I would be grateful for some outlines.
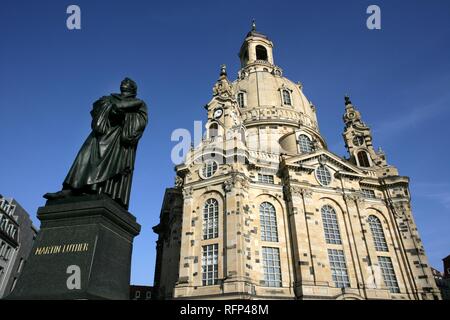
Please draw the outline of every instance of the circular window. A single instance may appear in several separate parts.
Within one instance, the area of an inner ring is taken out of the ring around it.
[[[210,160],[205,163],[202,170],[202,176],[205,178],[209,178],[211,177],[216,173],[218,166],[217,162]]]
[[[316,177],[318,181],[321,185],[326,186],[330,184],[332,179],[331,173],[330,172],[328,168],[322,165],[316,169]]]
[[[353,140],[354,145],[359,146],[363,145],[364,143],[364,138],[361,136],[355,136]]]

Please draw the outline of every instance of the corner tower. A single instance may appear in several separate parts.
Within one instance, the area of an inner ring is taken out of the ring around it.
[[[372,134],[370,128],[363,122],[361,114],[351,102],[350,97],[346,96],[345,99],[345,112],[343,116],[343,120],[345,125],[343,136],[345,144],[349,154],[349,161],[355,165],[361,168],[373,169],[377,171],[380,176],[389,176],[398,175],[398,170],[394,167],[387,164],[385,155],[381,148],[377,151],[374,150]]]

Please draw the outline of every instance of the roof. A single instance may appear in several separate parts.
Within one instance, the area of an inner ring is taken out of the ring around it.
[[[254,36],[263,38],[269,40],[268,36],[255,30],[251,30],[250,33],[249,31],[246,37]]]

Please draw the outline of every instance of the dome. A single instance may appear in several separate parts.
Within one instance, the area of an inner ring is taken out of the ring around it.
[[[281,76],[281,70],[275,66],[265,65],[261,62],[254,66],[241,70],[239,75],[239,79],[232,83],[234,91],[237,95],[241,94],[243,98],[240,104],[244,125],[247,127],[263,124],[278,124],[296,127],[305,126],[318,133],[318,127],[315,109],[303,93],[300,84],[296,84],[286,78]]]

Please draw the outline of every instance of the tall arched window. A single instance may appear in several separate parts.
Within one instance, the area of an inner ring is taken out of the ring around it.
[[[218,201],[212,198],[207,200],[204,206],[203,211],[203,239],[209,239],[218,238],[219,209]]]
[[[283,103],[285,105],[292,105],[291,98],[291,96],[289,90],[285,90],[287,89],[283,90],[282,89]]]
[[[374,242],[375,249],[378,251],[388,252],[388,248],[385,237],[382,224],[380,220],[375,216],[371,214],[368,218],[368,222],[370,226],[371,231]]]
[[[313,151],[313,148],[311,139],[307,136],[303,134],[300,134],[298,139],[299,147],[301,153],[309,153]]]
[[[260,206],[260,216],[261,236],[261,240],[263,241],[278,242],[277,222],[276,217],[276,212],[275,208],[272,204],[267,202],[263,202]]]
[[[256,48],[256,59],[259,60],[263,60],[267,61],[268,59],[267,51],[265,47],[260,45],[257,45]]]
[[[212,123],[209,127],[209,138],[212,139],[213,139],[218,136],[218,124],[216,123]]]
[[[245,97],[243,92],[239,92],[237,96],[237,98],[238,104],[240,108],[244,108],[245,106]]]
[[[367,152],[363,151],[359,151],[357,155],[358,158],[359,166],[364,167],[370,167],[370,163],[369,158]]]
[[[324,205],[321,209],[322,218],[325,236],[326,243],[331,244],[342,244],[341,239],[337,217],[335,210],[329,205]]]

